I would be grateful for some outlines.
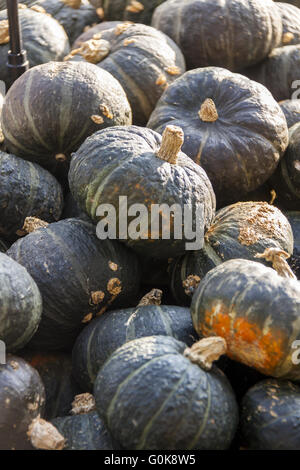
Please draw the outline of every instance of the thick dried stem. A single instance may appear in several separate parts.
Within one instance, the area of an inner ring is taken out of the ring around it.
[[[21,231],[25,234],[31,233],[38,229],[47,227],[49,225],[48,222],[46,222],[38,218],[34,217],[26,217],[24,224]]]
[[[185,294],[189,296],[192,296],[197,288],[201,280],[201,278],[197,275],[189,275],[183,282],[182,280],[182,285],[184,289]]]
[[[162,290],[153,288],[150,292],[143,296],[137,306],[140,307],[140,306],[155,305],[161,305],[162,295],[163,294]]]
[[[210,338],[205,338],[193,344],[190,348],[186,348],[184,351],[184,356],[188,358],[191,362],[197,364],[203,369],[207,371],[211,370],[214,361],[219,360],[220,356],[226,353],[227,347],[225,339],[221,337],[208,337]]]
[[[202,104],[200,110],[198,114],[201,120],[205,122],[214,122],[219,118],[218,114],[217,109],[213,100],[209,98],[207,98]]]
[[[157,153],[157,157],[170,163],[171,164],[176,164],[177,162],[178,155],[184,142],[184,134],[182,129],[177,126],[170,125],[165,128],[162,137],[161,145]]]
[[[27,434],[30,439],[31,443],[34,447],[38,449],[49,450],[62,450],[65,445],[65,440],[63,436],[59,432],[52,424],[38,417],[39,418],[34,419],[30,425]]]
[[[96,64],[100,62],[109,54],[110,50],[110,45],[108,41],[101,39],[90,39],[82,44],[80,48],[76,51],[87,61],[91,63]]]
[[[62,2],[66,4],[68,6],[74,9],[79,9],[81,5],[81,0],[62,0]]]
[[[95,410],[96,409],[95,400],[92,394],[88,393],[81,393],[83,394],[76,395],[74,400],[72,403],[72,408],[70,413],[73,415],[85,414]]]
[[[278,248],[267,248],[264,253],[255,255],[256,258],[262,258],[269,262],[271,262],[273,267],[281,277],[288,278],[297,279],[297,278],[286,261],[290,256],[287,252]]]
[[[5,44],[7,44],[9,41],[9,27],[8,20],[4,20],[0,21],[0,45]]]

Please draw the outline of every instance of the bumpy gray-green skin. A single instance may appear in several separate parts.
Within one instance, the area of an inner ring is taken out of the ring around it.
[[[294,212],[287,212],[286,215],[291,225],[293,231],[294,239],[294,249],[293,254],[290,259],[289,262],[297,277],[300,281],[300,211],[296,211]]]
[[[116,211],[117,228],[119,224],[119,217],[124,217],[124,211],[119,212],[119,196],[127,196],[128,209],[133,204],[143,204],[151,214],[151,204],[179,204],[183,210],[185,204],[189,205],[194,215],[197,205],[203,205],[203,217],[199,226],[204,228],[209,226],[214,216],[215,208],[215,197],[209,180],[204,170],[180,151],[177,164],[171,164],[157,157],[156,153],[159,149],[161,142],[161,136],[152,130],[133,126],[124,126],[98,132],[86,140],[77,152],[73,154],[69,174],[70,189],[75,199],[79,204],[89,215],[95,221],[101,218],[95,214],[99,204],[112,204]],[[182,254],[185,250],[186,238],[174,239],[174,230],[171,230],[170,239],[162,239],[162,235],[158,233],[159,239],[133,239],[129,237],[122,241],[139,253],[145,254],[145,249],[149,249],[148,256],[159,258],[166,258]]]
[[[139,11],[138,10],[132,11],[128,10],[128,7],[133,3],[132,0],[89,0],[91,4],[98,8],[102,7],[104,11],[104,17],[105,21],[110,20],[120,20],[129,21],[137,23],[150,24],[152,17],[154,11],[157,6],[161,4],[165,0],[139,0],[139,2],[144,8]]]
[[[21,76],[14,84],[7,93],[2,113],[2,126],[6,145],[12,153],[38,163],[52,171],[57,171],[61,166],[66,167],[66,162],[60,163],[54,156],[61,153],[68,157],[90,135],[100,129],[110,126],[131,124],[131,109],[123,89],[116,79],[109,73],[90,63],[58,62],[51,62],[31,69]],[[106,106],[113,117],[109,118],[102,114],[99,106]],[[103,119],[103,124],[96,124],[90,117],[94,115],[100,115]]]
[[[300,446],[300,388],[296,385],[287,381],[280,381],[272,379],[267,379],[257,384],[248,391],[243,399],[241,411],[241,427],[243,442],[243,447],[250,449],[265,450],[299,450]]]
[[[189,345],[193,344],[198,336],[194,330],[189,309],[175,306],[167,306],[163,305],[159,306],[149,305],[132,309],[118,310],[108,312],[92,322],[84,329],[77,339],[72,352],[73,375],[84,391],[91,391],[98,372],[105,362],[114,351],[127,342],[137,338],[156,335],[171,336]]]
[[[288,131],[284,114],[267,89],[241,75],[216,67],[208,67],[187,72],[170,85],[161,98],[151,116],[147,126],[161,133],[168,124],[180,126],[183,130],[186,138],[182,150],[204,168],[213,186],[219,207],[238,201],[240,197],[262,185],[273,173],[288,143]],[[214,122],[204,122],[198,114],[205,99],[213,99],[219,118]]]
[[[94,315],[104,307],[123,305],[127,307],[135,303],[135,297],[139,288],[139,269],[135,255],[117,242],[108,240],[99,240],[96,236],[95,226],[79,219],[66,219],[38,230],[15,242],[6,253],[24,266],[35,280],[41,292],[43,300],[43,310],[42,319],[37,332],[31,341],[30,346],[41,351],[57,349],[67,349],[71,347],[83,325],[82,321],[86,315],[90,313]],[[120,280],[122,290],[115,298],[113,293],[109,291],[108,281],[116,278]],[[102,291],[105,295],[101,303],[95,304],[92,297],[92,292]],[[110,261],[117,265],[117,270],[112,270],[109,265]]]
[[[17,263],[5,254],[0,253],[0,340],[4,341],[6,348],[9,352],[13,352],[25,346],[29,341],[36,331],[41,320],[42,308],[42,298],[36,283],[24,267]]]
[[[267,0],[168,0],[155,10],[151,24],[172,38],[179,46],[183,52],[189,69],[213,65],[223,67],[233,71],[240,70],[244,67],[257,63],[264,59],[273,48],[280,45],[282,33],[282,25],[280,13],[274,6],[273,1]]]
[[[17,230],[21,230],[23,226],[25,218],[29,216],[36,217],[48,222],[53,222],[59,220],[63,206],[63,199],[62,188],[53,175],[38,165],[0,151],[0,165],[1,169],[0,178],[0,234],[6,237],[15,235]]]
[[[66,444],[63,450],[113,450],[113,445],[112,440],[103,422],[96,411],[85,414],[72,416],[60,417],[53,420],[52,423],[63,436],[66,440]]]
[[[283,111],[287,121],[288,128],[290,128],[294,125],[300,122],[300,99],[290,99],[292,100],[287,99],[289,100],[284,100],[278,103]]]
[[[210,271],[200,283],[192,299],[191,310],[194,328],[197,332],[206,336],[216,336],[221,335],[227,342],[227,355],[232,359],[236,360],[256,369],[266,375],[294,380],[300,380],[300,366],[294,363],[291,356],[293,352],[292,345],[295,340],[300,340],[300,283],[296,280],[279,276],[275,270],[253,261],[241,259],[234,259],[225,262]]]
[[[300,9],[296,6],[285,3],[278,2],[276,6],[278,7],[281,15],[283,28],[282,46],[288,45],[299,44],[300,42]],[[292,34],[292,36],[288,37],[287,34],[288,33]]]
[[[33,450],[27,434],[30,425],[34,419],[43,414],[45,399],[45,393],[43,384],[36,370],[21,358],[8,355],[6,365],[0,365],[0,450]]]
[[[19,10],[20,27],[22,31],[23,45],[27,52],[27,56],[30,67],[45,63],[51,61],[60,61],[68,54],[70,47],[68,38],[62,26],[54,19],[44,14],[33,11],[29,9]],[[4,80],[8,86],[9,80],[6,62],[7,64],[7,56],[9,48],[9,44],[2,44],[0,47],[0,80]],[[4,10],[0,12],[0,21],[7,18],[7,12]]]
[[[138,24],[129,25],[121,34],[116,34],[116,29],[102,30],[101,39],[107,41],[110,47],[110,53],[96,65],[108,71],[121,83],[126,93],[133,112],[133,123],[140,126],[145,126],[158,100],[167,86],[174,82],[185,70],[185,62],[182,53],[176,44],[164,34],[149,26]],[[84,60],[81,55],[77,54],[70,60]]]
[[[189,275],[197,275],[202,279],[208,271],[227,260],[237,258],[248,259],[261,262],[270,266],[264,259],[257,259],[255,255],[263,253],[268,248],[276,248],[286,251],[290,256],[293,252],[293,234],[292,229],[286,217],[276,207],[260,202],[242,202],[224,208],[218,211],[212,225],[206,235],[203,249],[189,253],[173,262],[170,269],[171,275],[171,286],[172,294],[179,304],[190,305],[193,291],[187,296],[183,287],[182,282],[186,280]]]
[[[221,371],[214,367],[210,372],[206,372],[183,356],[186,345],[173,338],[165,336],[153,336],[134,340],[119,348],[108,360],[98,374],[94,388],[94,393],[97,409],[111,434],[124,449],[139,450],[178,450],[198,450],[224,449],[228,448],[235,432],[238,420],[237,406],[231,386]]]

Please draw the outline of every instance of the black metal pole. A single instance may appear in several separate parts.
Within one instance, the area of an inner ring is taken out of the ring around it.
[[[7,0],[7,7],[9,27],[10,45],[10,49],[8,53],[8,60],[7,65],[9,73],[9,77],[10,85],[11,86],[15,80],[27,70],[28,70],[29,66],[26,53],[22,46],[22,39],[20,29],[18,13],[18,0]]]

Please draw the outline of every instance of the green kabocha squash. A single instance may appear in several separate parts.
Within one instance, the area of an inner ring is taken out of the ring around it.
[[[299,89],[300,60],[300,44],[296,45],[288,45],[274,49],[266,59],[259,64],[244,70],[241,72],[251,79],[264,85],[272,94],[275,100],[279,101],[289,99],[293,99],[295,93],[298,99],[299,96],[298,87]]]
[[[115,29],[117,25],[119,25],[122,23],[119,21],[104,21],[93,26],[84,31],[81,35],[78,36],[72,46],[73,50],[81,47],[83,43],[87,42],[88,41],[93,38],[94,35],[110,29]]]
[[[288,128],[290,128],[295,124],[299,123],[300,121],[300,99],[292,99],[290,100],[284,100],[279,102],[279,104],[282,110],[283,111],[287,121]]]
[[[112,305],[117,306],[131,306],[138,291],[140,282],[139,267],[135,255],[116,241],[104,240],[99,240],[96,235],[96,229],[92,224],[79,219],[66,219],[35,231],[11,245],[7,254],[24,266],[35,280],[40,289],[43,300],[43,310],[42,319],[37,332],[29,344],[30,347],[42,351],[57,349],[67,349],[71,347],[84,324],[95,315],[103,312]]]
[[[224,352],[225,348],[221,338],[205,339],[205,343],[197,342],[191,349],[176,339],[166,336],[152,336],[131,341],[113,353],[99,372],[95,382],[94,393],[97,409],[112,436],[123,448],[133,450],[210,450],[225,449],[229,447],[235,433],[238,420],[237,406],[231,386],[222,372],[212,365],[212,361]]]
[[[182,148],[185,153],[204,168],[213,186],[219,207],[239,200],[241,196],[259,187],[269,178],[276,168],[279,160],[288,144],[288,130],[284,114],[267,89],[241,75],[216,67],[208,67],[187,72],[170,85],[160,99],[148,122],[147,126],[160,133],[170,124],[181,127],[185,135],[185,141]]]
[[[62,168],[66,171],[69,157],[72,152],[77,149],[86,138],[98,130],[110,126],[131,124],[131,110],[124,91],[116,79],[109,73],[90,63],[58,62],[50,62],[30,69],[26,72],[15,82],[6,95],[2,113],[2,127],[7,148],[16,155],[37,163],[53,172],[58,172]]]
[[[63,206],[63,201],[62,188],[53,175],[38,165],[22,159],[13,155],[5,153],[0,151],[0,165],[1,169],[0,176],[0,234],[5,237],[10,237],[22,230],[26,217],[37,217],[49,222],[57,221],[60,217]]]
[[[291,210],[298,210],[300,207],[300,122],[289,129],[289,144],[287,150],[282,158],[276,171],[272,177],[271,180],[279,200],[286,209]]]
[[[98,8],[102,8],[105,21],[106,20],[120,20],[129,21],[137,23],[150,24],[152,17],[154,11],[157,6],[161,4],[165,0],[89,0],[91,4]]]
[[[27,58],[31,67],[51,61],[57,61],[62,60],[65,55],[69,52],[70,48],[69,41],[65,31],[61,25],[53,18],[42,13],[25,8],[27,9],[19,9],[20,27],[22,31],[23,45],[27,52]],[[7,14],[6,10],[2,10],[0,14],[0,80],[3,80],[9,86],[9,78],[6,64],[9,48],[9,36]],[[22,116],[24,119],[24,111]]]
[[[122,85],[126,93],[133,112],[133,123],[142,126],[146,124],[158,100],[167,86],[185,71],[185,63],[183,55],[177,45],[163,33],[149,26],[139,24],[119,23],[115,28],[95,33],[92,39],[81,44],[80,48],[73,49],[67,58],[73,61],[86,61],[91,62],[111,73]]]
[[[116,310],[108,312],[91,322],[81,333],[77,339],[72,352],[73,375],[84,391],[91,391],[98,372],[112,353],[121,346],[129,341],[143,337],[156,335],[171,336],[189,345],[193,344],[198,337],[193,328],[189,309],[175,306],[160,305],[158,300],[157,305],[151,305],[151,300],[157,290],[153,290],[150,297],[146,295],[145,300],[149,299],[149,305],[142,301],[136,308]]]
[[[27,363],[23,359],[8,355],[6,365],[0,364],[0,450],[20,450],[33,449],[28,432],[33,422],[43,413],[45,398],[44,386],[37,372]]]
[[[300,9],[292,4],[278,2],[276,5],[281,15],[283,28],[282,35],[282,46],[291,45],[300,43]]]
[[[208,272],[201,281],[192,299],[191,311],[194,326],[197,332],[205,336],[222,336],[226,341],[228,349],[227,354],[231,359],[236,360],[256,369],[266,375],[294,380],[300,380],[300,367],[292,361],[292,356],[294,351],[292,347],[294,341],[300,339],[300,283],[295,279],[281,277],[275,270],[254,261],[239,259],[227,261]],[[279,271],[280,267],[282,274],[292,275],[288,270],[288,266],[283,259],[276,259],[274,254],[274,263]]]
[[[280,210],[265,202],[240,202],[224,208],[218,211],[212,224],[206,232],[204,245],[201,250],[191,252],[173,261],[170,266],[169,271],[171,275],[171,288],[173,296],[179,304],[189,305],[195,288],[208,271],[230,259],[241,258],[256,261],[256,254],[262,254],[268,248],[275,248],[283,250],[290,255],[293,253],[293,233],[289,222]],[[259,260],[266,263],[264,259]]]
[[[243,399],[241,411],[241,428],[243,440],[243,447],[247,449],[268,450],[299,450],[300,446],[300,387],[288,381],[280,381],[273,379],[267,379],[257,384],[248,391]]]
[[[36,331],[41,320],[42,306],[42,299],[38,287],[33,279],[24,267],[17,263],[4,253],[0,253],[0,340],[4,342],[7,350],[13,352],[25,346],[29,341]]]
[[[291,225],[293,231],[294,241],[294,250],[289,263],[296,275],[299,280],[300,280],[300,212],[287,212],[286,215]]]
[[[98,206],[102,204],[110,204],[111,214],[115,216],[116,228],[108,236],[116,237],[144,256],[146,247],[150,250],[153,258],[166,258],[184,253],[186,246],[186,229],[193,229],[203,241],[203,229],[211,224],[215,209],[215,197],[209,180],[204,170],[180,151],[183,141],[183,134],[180,128],[173,126],[168,126],[164,133],[163,137],[149,129],[133,126],[129,127],[119,127],[98,132],[86,140],[79,150],[73,154],[69,175],[70,189],[75,199],[93,220],[106,224],[100,217]],[[175,204],[181,214],[174,224],[169,208]],[[192,218],[186,226],[183,214],[187,206]],[[153,206],[161,211],[162,217],[155,218]],[[143,218],[132,217],[142,210]],[[162,204],[166,204],[168,209],[163,212]],[[181,235],[176,232],[180,224]],[[150,222],[155,219],[157,223]]]
[[[164,2],[155,10],[152,20],[152,25],[166,34],[174,40],[182,50],[189,69],[210,66],[220,66],[234,71],[259,62],[265,58],[273,48],[280,45],[282,33],[282,24],[280,12],[271,0],[185,0],[169,0]]]

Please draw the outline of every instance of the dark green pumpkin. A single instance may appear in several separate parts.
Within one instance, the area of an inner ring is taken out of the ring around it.
[[[168,124],[180,126],[183,130],[186,138],[182,150],[205,169],[212,183],[217,199],[218,207],[240,200],[240,197],[262,185],[273,173],[288,143],[288,130],[284,114],[267,89],[239,74],[234,74],[227,70],[216,67],[208,67],[187,72],[170,85],[161,98],[151,116],[147,126],[161,134]]]
[[[149,26],[139,24],[119,23],[116,27],[98,32],[88,43],[83,43],[79,49],[73,49],[69,60],[83,61],[87,60],[108,71],[120,82],[126,93],[133,112],[133,123],[142,126],[146,124],[158,100],[168,85],[185,72],[185,63],[183,55],[177,45],[163,33]]]
[[[287,121],[288,128],[290,128],[295,124],[299,123],[300,121],[300,99],[292,99],[290,100],[284,100],[279,102],[279,104],[282,110],[283,111]]]
[[[8,356],[6,365],[0,365],[0,450],[24,450],[33,449],[27,433],[33,420],[43,413],[45,398],[45,393],[43,384],[39,376],[38,372],[22,359],[14,356]]]
[[[299,450],[300,446],[300,387],[288,381],[280,381],[272,379],[267,379],[257,384],[248,391],[243,399],[241,411],[241,428],[243,440],[243,447],[247,449],[266,450]]]
[[[73,375],[84,391],[91,391],[99,370],[112,353],[121,346],[129,341],[143,337],[156,335],[171,336],[189,345],[193,344],[198,337],[193,328],[189,309],[175,306],[157,305],[149,305],[128,309],[118,310],[107,312],[103,315],[92,322],[83,330],[77,339],[73,349],[72,357],[73,369]]]
[[[276,171],[271,179],[272,183],[277,195],[278,199],[287,210],[298,210],[300,206],[300,122],[289,129],[289,145]]]
[[[0,176],[0,234],[5,237],[15,236],[17,231],[22,229],[26,217],[33,216],[49,222],[57,221],[60,217],[63,206],[63,199],[62,188],[53,175],[38,165],[9,154],[0,151],[0,165],[1,169]]]
[[[247,66],[257,63],[264,59],[273,48],[280,45],[282,33],[282,23],[280,13],[274,6],[273,2],[269,0],[184,0],[168,0],[155,10],[152,20],[152,25],[166,34],[174,40],[182,50],[189,69],[210,66],[219,66],[235,71]]]
[[[0,340],[4,342],[8,351],[13,352],[25,346],[29,341],[36,331],[41,320],[42,308],[42,299],[37,285],[26,269],[5,254],[0,253]]]
[[[120,20],[129,21],[137,23],[150,24],[152,17],[154,11],[157,6],[161,4],[164,0],[94,0],[90,0],[91,4],[98,8],[103,8],[104,18],[106,20]]]
[[[20,26],[22,31],[23,43],[26,50],[30,68],[50,61],[58,61],[63,59],[70,49],[69,41],[65,31],[61,25],[54,19],[42,13],[37,12],[30,9],[19,9]],[[6,42],[0,45],[0,80],[3,80],[8,86],[9,82],[8,70],[6,65],[7,61],[7,56],[10,44]],[[0,12],[0,22],[7,19],[7,12],[4,10]],[[22,116],[24,120],[24,111]]]
[[[40,289],[43,300],[43,311],[42,320],[37,332],[29,344],[30,347],[42,351],[57,349],[69,349],[73,344],[84,323],[98,313],[112,306],[130,306],[135,303],[140,281],[138,262],[134,254],[116,241],[104,240],[99,240],[96,235],[96,228],[91,224],[79,219],[66,219],[59,222],[50,224],[45,228],[39,229],[14,243],[6,253],[24,266],[33,277]]]
[[[45,388],[45,408],[43,416],[45,420],[51,420],[57,417],[68,415],[72,408],[72,403],[75,396],[81,393],[82,391],[71,375],[72,364],[70,355],[62,353],[43,353],[26,351],[28,352],[21,353],[22,357],[33,367],[37,370],[41,378]]]
[[[278,7],[282,20],[283,29],[282,34],[282,46],[291,45],[300,43],[300,9],[294,5],[288,3],[284,3],[278,2],[276,6]]]
[[[184,206],[188,205],[194,216],[198,207],[202,206],[203,211],[198,220],[201,229],[209,226],[214,215],[215,207],[215,197],[209,180],[204,170],[181,152],[178,148],[182,143],[182,133],[180,129],[170,126],[164,138],[152,130],[133,126],[129,127],[119,127],[98,132],[86,140],[72,158],[69,175],[70,188],[74,198],[93,220],[97,221],[102,218],[96,214],[99,204],[111,204],[116,214],[117,230],[115,236],[139,253],[144,255],[146,247],[150,250],[153,258],[166,258],[181,254],[185,251],[186,241],[184,232],[181,240],[175,238],[174,226],[171,222],[170,237],[164,239],[161,227],[156,231],[150,227],[151,221],[149,216],[145,224],[140,224],[140,238],[136,239],[129,234],[130,225],[126,225],[126,233],[120,235],[118,228],[120,218],[125,225],[126,208],[119,208],[120,196],[126,196],[128,209],[134,204],[141,204],[151,213],[153,204],[179,205],[183,214]],[[166,214],[165,227],[172,217]],[[129,224],[134,223],[134,217],[128,217]],[[169,151],[175,141],[177,148]],[[168,149],[165,154],[158,157],[159,152],[163,152]],[[195,216],[192,223],[195,230]]]
[[[208,271],[230,259],[241,258],[256,261],[255,255],[263,253],[268,248],[276,248],[286,251],[290,256],[293,252],[293,232],[287,219],[279,209],[264,202],[241,202],[224,208],[218,211],[212,224],[206,232],[204,245],[202,250],[191,252],[180,258],[174,260],[169,269],[171,276],[171,290],[174,297],[179,304],[190,305],[193,289],[189,291],[183,286],[183,282],[190,276],[198,276],[198,281],[203,278]],[[265,260],[259,259],[265,264],[270,265]]]
[[[66,440],[64,450],[112,450],[114,449],[112,440],[103,422],[95,411],[89,413],[72,416],[59,417],[53,420],[52,423]]]
[[[293,231],[294,239],[294,250],[289,263],[296,275],[299,280],[300,280],[300,212],[287,212],[286,215],[291,225]]]
[[[194,327],[198,333],[207,336],[221,336],[227,341],[227,355],[232,359],[236,360],[256,369],[265,375],[296,380],[300,380],[300,366],[292,362],[292,355],[294,351],[292,347],[293,342],[300,339],[300,283],[296,280],[279,276],[275,270],[253,261],[240,259],[233,259],[225,262],[210,271],[200,283],[193,297],[191,310]]]
[[[113,353],[98,374],[94,388],[94,393],[97,409],[111,434],[123,448],[133,450],[199,450],[224,449],[228,448],[233,438],[238,420],[238,412],[235,398],[230,385],[223,373],[214,366],[208,373],[183,355],[186,348],[185,344],[173,338],[165,336],[152,336],[137,339],[126,344]]]
[[[124,91],[121,86],[112,75],[90,63],[58,62],[50,62],[29,70],[22,75],[12,86],[6,96],[2,113],[2,125],[6,146],[12,153],[38,163],[53,172],[67,171],[70,154],[79,147],[86,137],[98,130],[110,126],[131,124],[131,110]]]

